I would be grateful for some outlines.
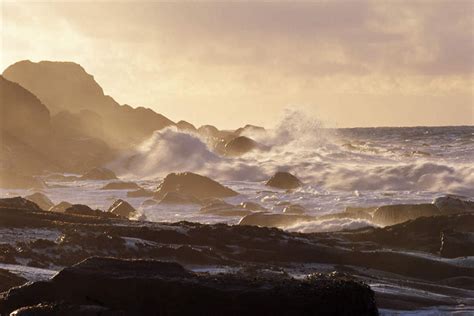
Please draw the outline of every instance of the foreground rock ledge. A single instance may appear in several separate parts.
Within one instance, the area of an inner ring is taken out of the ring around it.
[[[78,313],[86,307],[91,310],[99,310],[108,314],[132,315],[197,315],[324,315],[378,315],[373,292],[367,285],[336,273],[330,274],[314,274],[301,281],[282,276],[272,277],[261,277],[257,275],[237,274],[223,274],[213,275],[192,273],[176,263],[147,260],[124,260],[112,258],[92,257],[63,270],[49,281],[30,284],[10,290],[0,302],[0,313],[7,314],[20,308],[32,314],[53,315],[63,312]]]

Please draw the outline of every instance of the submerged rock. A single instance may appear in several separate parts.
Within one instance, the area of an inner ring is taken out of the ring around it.
[[[166,176],[162,183],[158,186],[154,196],[157,199],[161,199],[169,192],[177,192],[182,194],[194,196],[199,199],[229,197],[238,195],[238,193],[230,189],[207,177],[189,172],[185,172],[183,173],[172,173]]]
[[[127,182],[119,181],[117,182],[113,182],[106,184],[103,188],[102,186],[101,190],[138,190],[142,188],[134,182]]]
[[[269,186],[281,189],[295,189],[301,186],[302,184],[300,180],[298,178],[291,174],[287,172],[278,172],[267,181],[266,185]]]
[[[98,167],[100,168],[95,168],[87,172],[83,175],[79,179],[86,180],[114,180],[118,179],[116,175],[112,170],[106,168]]]
[[[445,214],[450,214],[468,212],[474,212],[474,201],[467,200],[457,196],[451,195],[446,195],[448,196],[439,197],[434,200],[433,204],[437,206],[440,211]]]
[[[118,199],[109,207],[108,212],[110,212],[116,215],[121,216],[126,218],[130,218],[132,216],[137,212],[136,209],[127,202],[121,199]]]
[[[11,291],[0,302],[0,313],[8,314],[19,308],[35,305],[43,302],[58,303],[68,306],[77,313],[84,307],[96,302],[110,314],[133,315],[157,314],[170,315],[215,315],[219,314],[236,315],[299,315],[303,314],[364,315],[378,315],[373,292],[369,286],[340,274],[314,274],[302,280],[287,278],[256,277],[243,274],[221,274],[215,275],[197,274],[185,269],[177,263],[146,260],[125,260],[93,257],[61,271],[49,281],[36,282]],[[53,309],[43,315],[54,315],[58,311]],[[132,288],[134,295],[129,295]]]
[[[66,209],[67,209],[73,205],[69,202],[63,201],[58,204],[50,208],[49,211],[54,212],[60,212],[62,213],[66,211]]]
[[[24,210],[38,211],[42,211],[42,209],[35,203],[27,199],[20,197],[14,197],[12,198],[6,198],[0,199],[0,208]]]
[[[182,205],[189,204],[201,204],[201,201],[195,197],[191,195],[183,194],[176,192],[167,192],[164,196],[160,201],[159,203],[162,204],[184,204]]]
[[[46,211],[50,209],[50,208],[54,206],[54,204],[45,194],[38,192],[32,194],[24,197],[26,199],[37,204],[41,209]]]
[[[453,258],[459,257],[474,256],[474,232],[460,232],[451,230],[447,230],[442,232],[441,237],[441,244],[440,253],[442,257]]]
[[[427,216],[432,216],[441,215],[440,211],[435,205],[431,204],[401,204],[399,205],[388,205],[382,206],[377,209],[373,215],[373,222],[380,225],[392,225],[404,222],[413,219],[420,217]]]

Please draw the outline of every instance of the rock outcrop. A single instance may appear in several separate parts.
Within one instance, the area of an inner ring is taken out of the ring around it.
[[[443,214],[451,214],[467,212],[474,212],[474,202],[464,198],[456,196],[450,195],[446,195],[448,196],[439,197],[434,200],[433,203]]]
[[[183,173],[172,173],[166,176],[155,192],[155,199],[161,199],[169,192],[175,192],[193,196],[199,199],[214,198],[223,198],[237,195],[238,193],[230,189],[207,177],[189,172],[185,172]]]
[[[378,315],[373,291],[367,285],[340,274],[314,274],[305,279],[258,277],[246,275],[220,274],[216,275],[196,274],[175,263],[146,260],[125,260],[93,257],[69,268],[63,270],[49,281],[38,282],[10,291],[1,302],[0,309],[1,314],[8,314],[22,307],[36,305],[43,302],[57,303],[61,302],[62,307],[58,306],[43,315],[54,315],[62,308],[69,305],[69,313],[78,313],[85,307],[93,305],[104,313],[126,315],[164,314],[185,315],[190,314],[207,315],[216,314],[239,315],[274,315],[278,314],[295,315],[307,314],[360,315]],[[134,295],[129,295],[132,288]],[[29,312],[35,314],[34,308]]]
[[[266,183],[267,186],[273,187],[286,190],[295,189],[301,186],[302,184],[300,180],[298,178],[291,174],[287,172],[278,172],[270,178]]]
[[[314,216],[305,215],[287,214],[280,214],[261,212],[245,215],[239,222],[239,225],[245,225],[265,227],[272,227],[283,228],[295,225],[302,222],[307,222],[312,220],[316,220]]]
[[[54,206],[49,209],[50,212],[61,212],[61,213],[65,212],[68,208],[72,206],[73,204],[70,203],[65,201],[63,201]]]
[[[108,212],[110,212],[114,214],[122,217],[129,218],[136,214],[136,209],[127,202],[123,200],[119,199],[118,199],[109,207]]]
[[[46,195],[42,193],[37,192],[30,195],[23,197],[26,199],[37,204],[41,209],[47,211],[52,207],[54,206],[54,204]]]
[[[392,225],[404,222],[413,219],[420,217],[427,216],[432,216],[441,215],[440,211],[435,205],[431,204],[403,204],[399,205],[387,205],[377,208],[373,215],[373,222],[380,225]]]
[[[162,204],[179,204],[183,205],[188,204],[201,204],[201,201],[195,197],[191,195],[184,194],[176,192],[167,192],[162,199],[161,199],[159,203]]]
[[[28,281],[26,279],[1,268],[0,270],[0,293],[4,292],[10,289],[10,288],[19,286],[24,284]]]
[[[26,199],[21,197],[14,197],[12,198],[6,198],[0,199],[0,210],[1,208],[10,209],[25,210],[36,211],[42,211],[42,210],[37,204]]]
[[[442,257],[453,258],[461,257],[474,256],[474,232],[460,232],[451,230],[447,230],[442,232],[441,237],[441,243],[440,254]]]
[[[115,173],[111,170],[106,168],[100,167],[89,170],[79,178],[82,180],[114,180],[118,179]]]

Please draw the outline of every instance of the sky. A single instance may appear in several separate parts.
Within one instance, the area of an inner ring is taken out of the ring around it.
[[[330,127],[440,125],[474,125],[474,0],[375,1],[299,1],[245,2],[63,1],[35,2],[0,0],[1,70],[20,60],[53,60],[78,62],[93,76],[106,92],[122,104],[149,107],[175,121],[184,119],[197,125],[212,124],[222,128],[235,128],[248,123],[270,127],[277,123],[285,109],[301,111]]]

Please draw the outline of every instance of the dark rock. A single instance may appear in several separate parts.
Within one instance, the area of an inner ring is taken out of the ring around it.
[[[160,201],[159,203],[162,204],[201,204],[201,201],[195,197],[191,195],[179,193],[177,192],[167,192],[164,196]]]
[[[451,195],[436,198],[433,202],[443,214],[450,214],[468,212],[474,212],[474,201],[467,200],[457,196]]]
[[[106,184],[103,188],[102,186],[101,190],[138,190],[142,188],[134,182],[127,182],[119,181],[117,182],[113,182]]]
[[[459,232],[451,230],[447,230],[442,232],[441,237],[441,244],[440,253],[442,257],[451,258],[471,256],[474,256],[474,232]]]
[[[234,196],[238,194],[238,193],[230,189],[207,177],[189,172],[182,173],[172,173],[166,176],[155,192],[155,198],[160,199],[164,197],[167,192],[177,192],[182,194],[194,196],[199,199],[212,198],[214,197],[219,198]]]
[[[50,208],[49,211],[54,212],[60,212],[62,213],[66,211],[66,209],[67,209],[73,205],[69,202],[63,201],[58,204]]]
[[[119,216],[114,214],[113,214],[96,209],[95,210],[86,205],[76,204],[71,205],[73,206],[68,207],[65,211],[66,214],[71,214],[85,216],[89,216],[102,218],[115,218]]]
[[[0,270],[0,293],[4,292],[10,289],[11,288],[19,286],[24,284],[28,281],[26,279],[1,268]]]
[[[286,206],[283,210],[283,213],[288,214],[303,214],[307,211],[306,210],[303,206],[297,204],[293,204],[293,205]]]
[[[35,203],[24,198],[20,197],[14,197],[12,198],[6,198],[0,199],[0,209],[5,208],[12,209],[25,210],[38,211],[42,211],[42,209]]]
[[[294,189],[300,187],[302,184],[300,180],[293,175],[287,172],[278,172],[267,181],[266,185],[269,186],[281,189]]]
[[[240,220],[239,225],[246,225],[266,227],[274,227],[283,228],[294,225],[299,223],[304,222],[310,221],[315,219],[315,217],[307,215],[281,214],[276,214],[261,212],[250,214],[245,216]]]
[[[131,191],[127,192],[127,197],[151,197],[155,194],[153,192],[142,188],[139,189],[134,191]]]
[[[1,302],[0,313],[7,314],[20,307],[35,305],[44,302],[81,306],[100,302],[100,306],[124,315],[164,314],[187,315],[191,314],[204,315],[224,314],[229,315],[299,315],[303,314],[360,315],[378,315],[373,292],[369,286],[340,274],[314,274],[305,279],[259,277],[243,275],[223,274],[214,275],[198,274],[188,271],[176,263],[145,260],[125,260],[95,257],[63,270],[49,281],[30,284],[9,292]],[[134,295],[129,295],[132,288]]]
[[[413,219],[420,217],[427,216],[432,216],[441,215],[440,211],[435,205],[431,204],[404,204],[400,205],[389,205],[378,207],[373,216],[373,222],[380,225],[392,225],[404,222]]]
[[[46,211],[50,209],[50,208],[54,206],[54,204],[46,195],[42,193],[37,192],[32,194],[24,197],[26,199],[37,204],[41,209]]]
[[[89,171],[80,177],[81,180],[113,180],[118,179],[114,172],[106,168],[95,168]]]
[[[253,150],[258,147],[258,143],[251,139],[245,136],[238,136],[229,141],[225,144],[225,148],[224,150],[226,155],[231,156],[237,156],[242,155],[248,152]]]
[[[120,200],[117,200],[109,207],[108,212],[110,212],[119,216],[126,217],[124,218],[129,218],[137,213],[136,209],[127,202],[123,200],[119,199]]]

